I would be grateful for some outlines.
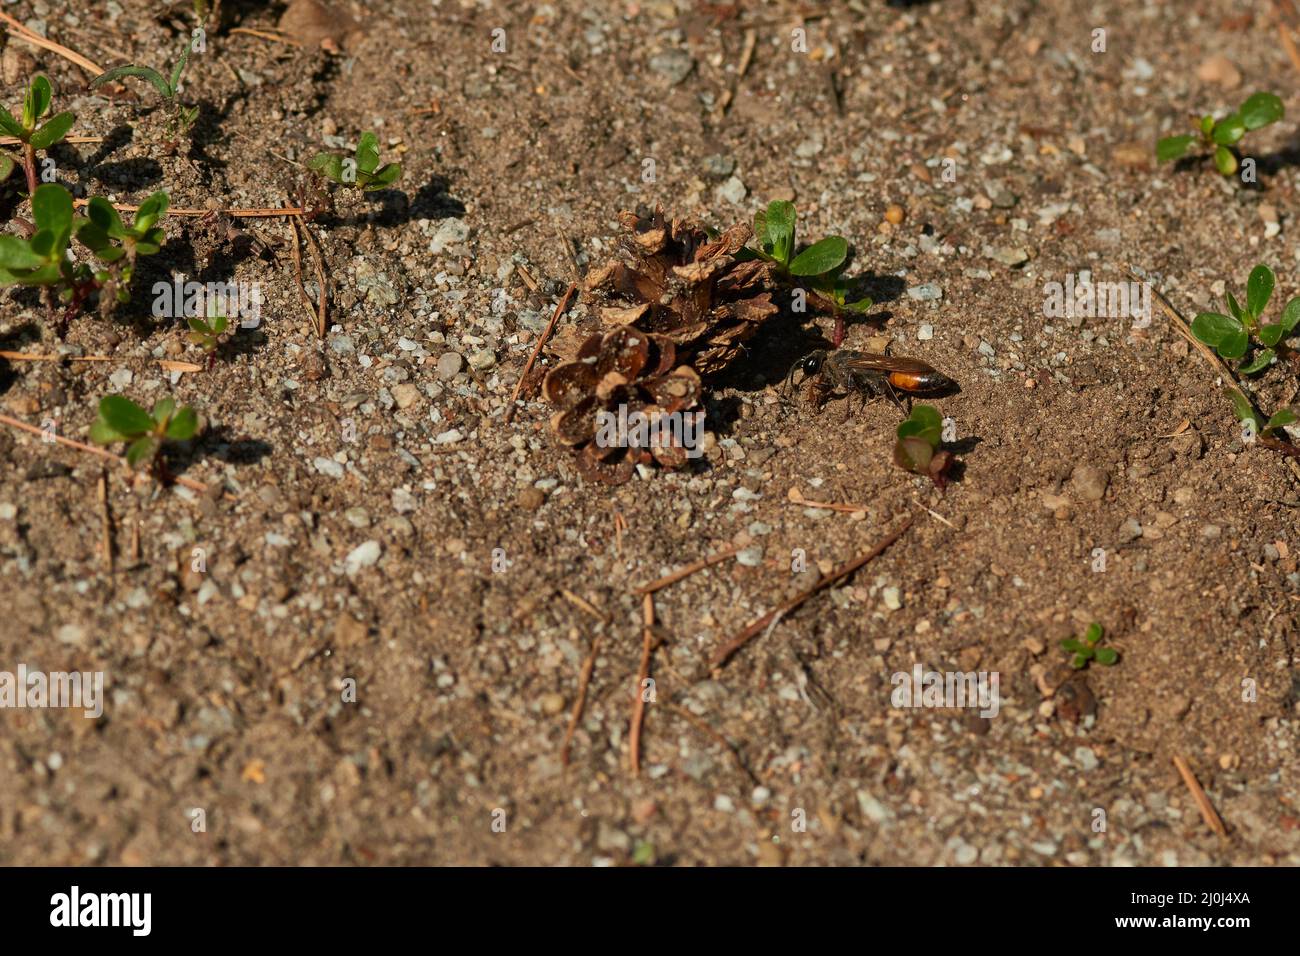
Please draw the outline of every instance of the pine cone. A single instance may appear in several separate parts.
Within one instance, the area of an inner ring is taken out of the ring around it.
[[[599,311],[604,325],[632,326],[674,342],[682,356],[703,375],[716,374],[742,354],[742,343],[753,335],[760,325],[779,311],[771,299],[772,263],[757,259],[738,261],[736,256],[753,233],[748,225],[737,225],[713,239],[697,221],[686,219],[666,221],[660,208],[647,219],[625,211],[618,217],[630,233],[622,242],[623,257],[593,271],[586,281],[587,290],[603,292],[608,304]]]
[[[593,335],[584,342],[574,359],[552,368],[543,381],[543,397],[561,409],[551,418],[551,427],[560,442],[579,450],[578,467],[585,479],[618,485],[630,479],[636,464],[653,461],[670,468],[684,466],[692,450],[673,438],[639,444],[637,438],[610,432],[610,421],[627,423],[639,414],[647,423],[669,422],[668,415],[687,416],[698,403],[703,390],[699,376],[690,366],[674,366],[677,350],[670,339],[621,326],[604,335]],[[698,425],[693,431],[696,441],[703,436]]]

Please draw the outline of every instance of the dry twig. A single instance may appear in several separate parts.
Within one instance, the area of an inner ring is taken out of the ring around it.
[[[571,743],[584,710],[588,689],[594,668],[595,660],[602,638],[598,633],[593,639],[590,650],[581,668],[576,698],[570,716],[561,752],[561,762],[563,766],[569,766]]]
[[[634,594],[650,594],[662,589],[704,569],[735,555],[740,549],[737,544],[693,563],[663,577],[634,589]]]
[[[106,72],[103,68],[77,52],[37,34],[10,15],[0,11],[0,23],[7,25],[12,38],[55,53],[87,71],[93,77]]]
[[[1173,761],[1199,810],[1204,821],[1214,832],[1221,836],[1227,836],[1227,829],[1200,784],[1187,761],[1180,755],[1175,754]]]
[[[865,554],[834,571],[816,584],[753,622],[716,652],[710,660],[710,667],[717,668],[723,666],[731,657],[753,638],[764,631],[775,619],[798,607],[814,594],[846,578],[882,553],[911,527],[915,516],[909,515],[898,529],[891,533]]]
[[[512,394],[503,420],[506,424],[512,421],[517,408],[516,403],[522,389],[542,350],[552,334],[559,319],[567,308],[573,295],[577,290],[577,283],[571,283],[558,303],[548,324],[544,330],[531,354]]]
[[[655,621],[654,616],[653,596],[647,592],[643,599],[643,646],[637,681],[629,735],[630,747],[630,765],[632,776],[639,774],[640,760],[640,740],[645,708],[645,700],[643,690],[644,684],[649,675],[650,660],[654,644]]]

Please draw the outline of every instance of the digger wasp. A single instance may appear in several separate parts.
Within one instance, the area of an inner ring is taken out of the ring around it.
[[[901,410],[905,410],[900,395],[910,396],[941,392],[957,387],[955,382],[928,364],[916,359],[842,349],[832,351],[820,349],[810,353],[794,364],[786,378],[786,387],[793,386],[795,372],[803,372],[802,382],[812,380],[811,389],[819,408],[834,394],[861,394],[865,400],[883,395]]]

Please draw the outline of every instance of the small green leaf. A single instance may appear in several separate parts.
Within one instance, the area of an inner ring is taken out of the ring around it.
[[[769,204],[766,216],[767,231],[773,255],[782,265],[788,265],[794,248],[797,213],[792,202],[779,200]]]
[[[369,174],[374,172],[378,166],[379,154],[377,136],[372,132],[365,132],[360,137],[355,155],[358,172]]]
[[[797,276],[819,276],[838,268],[844,261],[848,252],[848,242],[841,236],[830,236],[819,241],[798,254],[789,266],[790,272]]]
[[[159,446],[158,440],[152,434],[137,439],[128,446],[126,457],[128,465],[132,468],[137,468],[154,457]]]
[[[856,313],[865,314],[871,309],[874,304],[873,300],[869,297],[865,297],[853,303],[848,303],[844,306],[849,310]]]
[[[1246,126],[1240,115],[1233,113],[1217,122],[1212,135],[1212,141],[1219,146],[1230,146],[1239,141],[1246,131]]]
[[[102,230],[106,236],[118,239],[126,238],[127,231],[117,210],[106,198],[97,196],[90,199],[87,206],[87,218]]]
[[[369,175],[367,181],[363,187],[364,191],[374,191],[385,188],[400,178],[402,171],[401,165],[397,163],[391,163],[385,165],[373,173]]]
[[[1095,660],[1100,664],[1108,666],[1115,664],[1118,659],[1118,654],[1114,649],[1107,647],[1096,648],[1094,655]]]
[[[1300,297],[1296,297],[1289,301],[1284,308],[1281,319],[1281,324],[1287,335],[1293,332],[1300,323]]]
[[[1069,638],[1060,641],[1060,647],[1068,652],[1077,653],[1082,653],[1087,651],[1086,645],[1074,638]]]
[[[136,213],[131,230],[139,236],[152,228],[156,221],[164,215],[169,207],[169,198],[167,192],[159,191],[146,198],[140,205]]]
[[[23,120],[24,127],[28,130],[34,129],[38,121],[48,111],[52,97],[52,90],[50,82],[44,75],[38,74],[32,79],[24,101]]]
[[[126,436],[117,431],[100,418],[91,425],[89,436],[92,442],[106,445],[126,440]]]
[[[1187,151],[1195,140],[1195,135],[1177,135],[1179,136],[1166,137],[1159,140],[1156,146],[1156,153],[1158,162],[1165,162],[1175,160],[1185,155]]]
[[[152,411],[152,419],[156,426],[162,426],[172,414],[176,407],[176,401],[168,396],[157,401]]]
[[[42,126],[31,136],[30,143],[34,149],[44,150],[59,142],[64,138],[75,122],[74,114],[70,112],[62,112],[53,117]]]
[[[1257,336],[1261,344],[1270,347],[1274,346],[1280,341],[1285,330],[1280,323],[1262,325],[1259,329]]]
[[[655,859],[655,851],[653,845],[645,841],[639,841],[634,850],[632,857],[633,864],[644,866],[653,863]]]
[[[60,234],[50,229],[40,229],[29,239],[29,244],[33,252],[48,260],[55,259],[61,250],[59,239]]]
[[[152,431],[155,423],[149,413],[132,401],[120,395],[109,395],[102,399],[99,405],[99,417],[113,430],[125,436],[133,436]]]
[[[1247,305],[1253,317],[1258,318],[1263,312],[1272,294],[1275,284],[1275,275],[1268,266],[1260,264],[1253,269],[1248,279],[1247,288]]]
[[[895,445],[894,456],[894,462],[907,471],[918,474],[928,474],[929,466],[934,454],[934,449],[931,444],[919,437],[911,436],[899,438]]]
[[[31,197],[33,217],[39,230],[48,230],[56,236],[66,232],[70,237],[73,220],[73,200],[71,194],[63,186],[52,183],[39,185]]]
[[[1270,418],[1265,426],[1265,430],[1278,429],[1296,423],[1300,418],[1294,410],[1290,408],[1283,408],[1274,413]]]
[[[1218,313],[1201,313],[1196,316],[1191,324],[1191,331],[1198,340],[1212,347],[1217,347],[1228,335],[1235,335],[1244,331],[1241,322],[1231,317]],[[1236,304],[1230,301],[1230,307]]]
[[[180,57],[172,72],[169,84],[170,90],[169,98],[174,97],[179,89],[179,83],[183,72],[187,63],[191,49],[190,41],[187,39],[183,45]]]
[[[165,434],[168,439],[176,441],[184,441],[193,437],[198,430],[198,419],[196,411],[191,406],[183,406],[168,423]]]
[[[898,426],[896,432],[899,439],[915,438],[925,442],[933,450],[938,448],[941,442],[942,426],[942,418],[938,411],[932,406],[922,404],[914,407],[909,417]]]
[[[94,89],[105,83],[127,77],[136,77],[144,79],[154,87],[163,98],[171,100],[172,92],[167,80],[158,71],[148,67],[142,67],[130,64],[115,67],[96,77],[89,84],[87,89]]]
[[[1214,120],[1212,115],[1207,114],[1202,117],[1199,123],[1199,128],[1202,134],[1207,137],[1210,135],[1214,127]]]
[[[1244,323],[1244,313],[1235,297],[1231,291],[1225,291],[1225,300],[1231,315],[1240,323]]]
[[[1270,365],[1273,364],[1273,359],[1277,358],[1277,352],[1270,349],[1261,349],[1251,361],[1249,364],[1242,365],[1242,375],[1255,375],[1256,372],[1261,372]]]
[[[1075,669],[1083,669],[1087,664],[1091,656],[1091,653],[1078,653],[1080,654],[1075,654],[1071,661],[1071,666]]]
[[[21,270],[36,269],[46,265],[47,259],[39,255],[32,250],[29,243],[14,235],[0,235],[0,267],[9,270]]]
[[[342,157],[335,154],[321,152],[316,154],[308,163],[309,168],[320,173],[332,181],[342,184],[343,180],[342,163]]]
[[[1228,334],[1218,343],[1217,350],[1220,356],[1227,359],[1239,359],[1245,355],[1249,345],[1249,336],[1244,328],[1238,332]]]
[[[14,159],[6,153],[0,151],[0,182],[7,180],[14,170],[16,165]]]
[[[1214,154],[1214,158],[1215,166],[1221,174],[1226,176],[1234,174],[1237,169],[1237,159],[1230,149],[1221,145],[1216,147]]]
[[[1259,420],[1249,399],[1239,389],[1228,387],[1227,391],[1237,418],[1241,421],[1251,420],[1258,424]]]
[[[1254,130],[1270,124],[1284,118],[1284,106],[1282,100],[1273,93],[1256,92],[1243,103],[1239,112],[1246,130]]]
[[[927,404],[918,404],[912,410],[909,417],[910,419],[921,423],[927,427],[942,428],[942,416],[936,408]]]
[[[0,128],[8,135],[25,140],[27,136],[27,131],[18,120],[13,117],[6,109],[0,106]]]

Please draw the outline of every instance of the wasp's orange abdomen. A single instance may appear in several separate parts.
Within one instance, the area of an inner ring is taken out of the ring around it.
[[[890,385],[900,390],[912,392],[923,392],[941,389],[950,384],[950,380],[944,375],[936,370],[918,371],[900,371],[896,370],[890,372],[888,377]]]

